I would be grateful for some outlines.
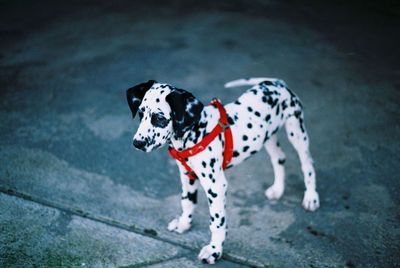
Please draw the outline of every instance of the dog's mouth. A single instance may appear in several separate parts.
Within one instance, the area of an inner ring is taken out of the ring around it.
[[[154,150],[159,148],[163,145],[161,144],[157,144],[151,149]]]

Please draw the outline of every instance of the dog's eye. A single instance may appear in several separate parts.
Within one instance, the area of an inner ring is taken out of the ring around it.
[[[163,128],[167,126],[168,124],[168,120],[163,116],[159,114],[153,113],[151,119],[151,124],[157,127]]]

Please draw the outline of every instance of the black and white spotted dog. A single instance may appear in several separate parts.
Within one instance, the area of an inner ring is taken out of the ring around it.
[[[289,140],[297,151],[300,159],[306,188],[302,205],[306,210],[313,211],[319,207],[319,197],[316,191],[316,182],[312,159],[309,150],[309,139],[304,124],[302,105],[298,97],[288,89],[282,80],[266,78],[239,79],[228,83],[224,87],[231,87],[247,85],[252,86],[234,102],[224,106],[226,110],[232,134],[234,150],[232,159],[228,167],[237,165],[264,147],[270,156],[275,176],[274,184],[265,191],[267,199],[279,199],[284,191],[284,171],[285,155],[279,146],[277,135],[278,130],[284,125]],[[149,152],[167,143],[172,147],[179,151],[192,147],[201,141],[218,123],[220,115],[218,109],[211,105],[206,107],[189,92],[163,83],[158,83],[153,80],[140,84],[127,90],[127,98],[133,117],[138,113],[141,121],[138,129],[133,138],[133,145],[138,149]],[[177,160],[182,184],[182,194],[181,199],[182,213],[180,217],[170,222],[168,226],[168,230],[181,233],[191,228],[192,216],[197,200],[197,190],[200,182],[209,200],[211,240],[209,244],[201,249],[198,259],[211,264],[222,256],[223,244],[226,236],[227,224],[225,208],[227,183],[222,167],[224,144],[224,137],[221,133],[205,150],[187,159],[187,163],[198,176],[198,180],[190,180],[185,169],[181,163]]]

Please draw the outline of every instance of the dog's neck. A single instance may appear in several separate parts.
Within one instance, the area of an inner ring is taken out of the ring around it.
[[[203,108],[201,113],[200,120],[188,131],[180,138],[176,137],[173,133],[170,142],[172,147],[179,151],[181,151],[192,147],[201,141],[218,123],[219,118],[219,114],[218,109],[212,106],[207,106]]]

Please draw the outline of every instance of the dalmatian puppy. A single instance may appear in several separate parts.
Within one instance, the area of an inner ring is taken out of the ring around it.
[[[285,155],[279,145],[277,133],[280,128],[285,126],[287,137],[298,153],[301,163],[306,188],[302,205],[307,211],[315,211],[319,206],[319,198],[316,188],[316,181],[312,158],[309,151],[309,139],[305,128],[302,105],[299,98],[288,88],[283,80],[269,78],[238,79],[228,83],[224,87],[246,86],[252,86],[235,101],[224,106],[228,116],[228,120],[232,133],[234,152],[228,168],[237,165],[264,147],[270,156],[274,172],[274,183],[264,192],[268,199],[279,199],[284,191],[284,172]],[[138,113],[140,120],[140,125],[133,139],[133,144],[136,148],[145,152],[149,152],[166,144],[180,151],[194,146],[217,125],[220,115],[218,109],[211,105],[205,106],[190,93],[167,84],[151,80],[127,89],[127,98],[133,117]],[[182,208],[181,216],[171,221],[168,226],[169,231],[181,233],[191,229],[192,217],[197,201],[198,185],[202,186],[208,199],[210,215],[210,223],[211,237],[210,243],[202,248],[198,257],[203,262],[212,264],[222,256],[224,242],[227,230],[226,203],[226,193],[228,185],[222,167],[224,151],[224,135],[220,134],[203,151],[187,159],[187,163],[197,175],[197,180],[188,179],[186,168],[177,160],[182,186],[181,204]]]

